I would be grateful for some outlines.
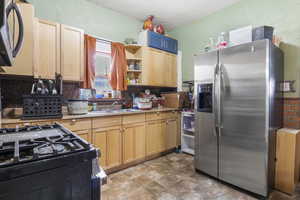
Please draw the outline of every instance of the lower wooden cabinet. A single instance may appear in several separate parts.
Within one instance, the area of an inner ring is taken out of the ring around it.
[[[88,130],[76,131],[75,133],[80,137],[90,143],[92,142],[91,139],[91,130],[90,129]]]
[[[136,124],[126,125],[123,129],[122,142],[123,140],[123,164],[125,164],[138,160],[145,158],[146,154],[146,134],[145,123],[139,123],[141,124]]]
[[[109,127],[111,128],[107,128],[95,129],[93,131],[93,143],[95,147],[99,148],[101,153],[100,158],[100,163],[103,168],[106,169],[112,168],[118,166],[122,164],[122,144],[121,127]]]
[[[164,126],[164,122],[162,120],[159,120],[155,121],[147,122],[146,127],[146,155],[148,156],[162,152],[165,148]]]
[[[166,121],[166,150],[172,149],[176,147],[177,145],[177,136],[178,130],[177,119],[171,119]]]

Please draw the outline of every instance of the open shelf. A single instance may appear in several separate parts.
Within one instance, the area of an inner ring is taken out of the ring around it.
[[[127,58],[127,60],[128,60],[131,61],[129,60],[136,61],[142,61],[142,58]]]
[[[126,50],[134,54],[142,47],[140,45],[130,44],[132,45],[127,45],[125,46]]]
[[[142,73],[142,70],[127,70],[127,72],[132,73]]]

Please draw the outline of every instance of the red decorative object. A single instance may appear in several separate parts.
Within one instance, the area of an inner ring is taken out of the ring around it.
[[[158,24],[160,25],[156,25],[154,29],[155,32],[163,35],[165,34],[165,32],[164,28],[162,24]]]
[[[150,16],[144,21],[143,28],[144,30],[148,30],[153,31],[154,27],[153,22],[154,16],[150,15],[152,16]]]

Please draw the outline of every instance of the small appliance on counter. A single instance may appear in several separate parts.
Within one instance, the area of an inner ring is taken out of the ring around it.
[[[138,109],[143,110],[148,110],[152,109],[152,101],[150,99],[146,98],[135,98],[135,102]]]
[[[105,174],[99,166],[98,161],[99,152],[89,143],[59,124],[36,126],[29,126],[12,129],[0,129],[0,195],[1,199],[17,200],[21,199],[40,200],[44,199],[59,200],[85,200],[89,199],[94,200],[101,200],[101,187],[102,179],[106,178]]]
[[[80,99],[69,99],[68,102],[68,113],[71,115],[83,115],[88,113],[89,109],[88,100]]]
[[[12,66],[14,58],[16,57],[20,50],[21,49],[24,37],[24,27],[21,13],[17,5],[14,1],[6,0],[1,0],[0,3],[0,53],[1,51],[0,58],[0,66]],[[10,15],[13,15],[14,20],[16,16],[16,18],[18,23],[13,24],[18,24],[18,28],[13,27],[9,27],[8,19]],[[18,37],[16,45],[14,47],[14,42],[12,42],[12,38],[14,38],[15,33],[10,34],[14,29],[18,30]]]

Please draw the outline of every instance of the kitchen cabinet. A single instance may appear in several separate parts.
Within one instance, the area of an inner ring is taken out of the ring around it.
[[[124,126],[123,131],[122,140],[123,138],[123,164],[126,164],[137,160],[144,159],[146,155],[146,134],[145,123],[138,123],[136,124],[132,124]]]
[[[91,139],[91,130],[90,129],[88,130],[75,131],[76,134],[83,139],[90,143],[92,142]]]
[[[92,142],[96,148],[98,148],[100,151],[99,157],[100,155],[99,161],[99,165],[105,169],[106,169],[108,164],[107,163],[107,131],[103,130],[93,130],[93,137]]]
[[[35,66],[34,74],[35,78],[50,79],[55,79],[55,72],[60,73],[60,24],[53,22],[48,21],[39,19],[36,19],[35,25],[36,29],[35,50],[36,59]]]
[[[61,72],[63,76],[63,79],[67,81],[81,81],[83,80],[84,72],[84,31],[80,29],[65,25],[61,25]]]
[[[174,119],[170,119],[166,121],[166,150],[169,150],[174,148],[177,147],[177,132],[178,134],[177,123],[178,123],[176,118]]]
[[[300,166],[300,131],[292,129],[281,129],[277,131],[276,148],[276,163],[275,184],[275,188],[280,191],[290,194],[292,194],[295,192],[296,186],[299,182]]]
[[[150,47],[159,49],[165,51],[175,54],[179,53],[178,52],[178,41],[172,38],[164,36],[164,35],[159,34],[152,31],[148,31],[148,36],[147,34],[148,40],[148,46]]]
[[[96,129],[93,130],[93,144],[98,148],[99,148],[101,153],[100,158],[100,163],[105,169],[109,169],[115,167],[116,167],[122,164],[122,143],[121,132],[121,128],[122,127],[118,126],[116,127],[112,127]]]
[[[142,47],[142,66],[143,64],[142,73],[142,85],[156,86],[177,87],[177,56],[163,51],[152,48],[146,47]]]
[[[19,53],[15,58],[13,66],[9,67],[1,67],[0,74],[10,75],[14,75],[33,76],[34,72],[34,40],[35,36],[34,27],[34,8],[31,4],[21,3],[17,3],[18,6],[22,14],[23,21],[24,25],[24,37],[23,44]],[[16,23],[15,36],[16,41],[17,40],[19,30],[18,29],[18,23],[17,25]],[[8,19],[9,23],[13,23],[12,17]],[[15,45],[17,42],[17,41],[16,42],[15,40]]]
[[[164,121],[160,120],[156,121],[147,122],[146,127],[146,155],[149,156],[154,155],[161,152],[165,150],[165,130]]]

